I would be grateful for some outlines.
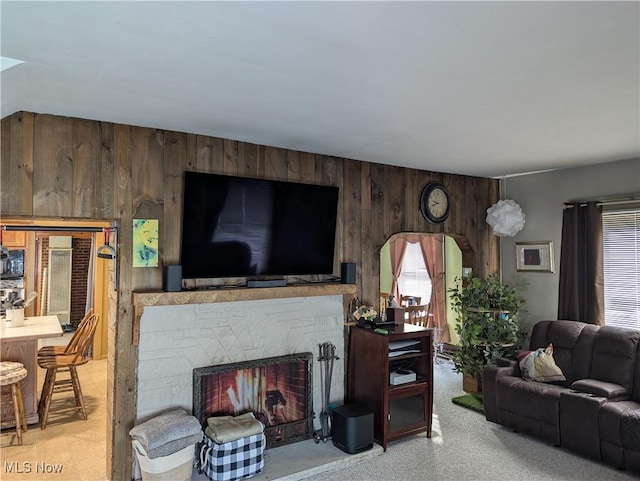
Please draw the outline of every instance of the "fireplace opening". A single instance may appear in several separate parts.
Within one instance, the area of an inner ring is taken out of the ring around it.
[[[265,425],[266,449],[308,439],[313,436],[312,387],[312,353],[300,353],[296,354],[199,368],[193,369],[193,414],[206,428],[206,419],[212,416],[237,415],[252,411],[254,416]]]

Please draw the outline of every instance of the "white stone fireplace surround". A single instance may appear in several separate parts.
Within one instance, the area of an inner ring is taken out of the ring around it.
[[[194,368],[307,352],[313,353],[313,393],[314,429],[319,429],[318,416],[322,408],[321,383],[318,345],[327,342],[334,343],[339,360],[334,362],[331,387],[331,403],[344,404],[344,319],[342,294],[321,296],[272,299],[145,307],[140,323],[137,375],[138,382],[136,422],[141,422],[167,409],[181,407],[191,413],[192,407],[192,372]]]

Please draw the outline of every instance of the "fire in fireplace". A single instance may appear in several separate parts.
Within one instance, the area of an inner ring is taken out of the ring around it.
[[[197,368],[193,370],[193,414],[205,427],[207,418],[212,416],[237,415],[250,412],[265,425],[266,449],[311,438],[313,431],[312,394],[312,353],[302,353],[292,355]]]

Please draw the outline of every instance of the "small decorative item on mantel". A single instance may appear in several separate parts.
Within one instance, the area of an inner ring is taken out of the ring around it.
[[[395,325],[400,325],[404,323],[405,319],[404,308],[400,307],[395,299],[395,295],[390,295],[388,298],[388,304],[385,309],[384,315],[386,321],[393,321]]]
[[[388,305],[385,307],[394,308],[398,308],[400,307],[395,299],[395,296],[393,295],[389,295],[388,300]]]
[[[371,306],[365,305],[361,305],[354,311],[353,315],[354,319],[358,322],[358,326],[362,327],[368,323],[372,322],[376,319],[378,312]]]

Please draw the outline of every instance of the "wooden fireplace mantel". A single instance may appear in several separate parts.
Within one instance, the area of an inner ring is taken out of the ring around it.
[[[305,284],[282,287],[256,288],[225,288],[194,290],[174,292],[155,291],[133,292],[134,323],[133,328],[133,344],[138,345],[140,326],[140,320],[144,312],[144,308],[148,306],[166,306],[228,302],[247,301],[273,299],[302,297],[338,295],[353,297],[357,291],[357,286],[353,284],[326,283],[328,284]]]

